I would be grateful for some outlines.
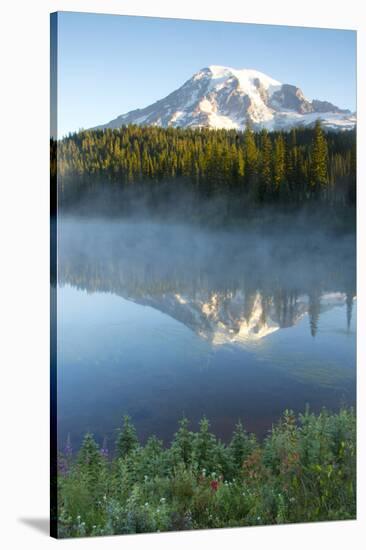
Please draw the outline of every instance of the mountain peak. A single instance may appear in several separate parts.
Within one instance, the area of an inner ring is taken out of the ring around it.
[[[340,109],[328,101],[308,100],[299,87],[281,82],[255,69],[236,69],[231,67],[218,65],[210,65],[198,71],[179,88],[164,98],[145,108],[131,111],[97,128],[117,128],[123,125],[132,124],[181,127],[203,127],[217,129],[222,128],[243,130],[249,120],[255,129],[267,128],[268,130],[289,129],[295,126],[312,126],[317,119],[321,119],[324,127],[335,129],[350,129],[355,126],[356,118],[349,111]]]
[[[236,78],[244,89],[249,85],[251,85],[258,79],[262,85],[267,88],[271,86],[276,87],[281,86],[281,83],[264,73],[254,69],[243,68],[239,69],[227,66],[215,65],[210,65],[195,73],[193,78],[197,79],[208,76],[213,80],[226,80],[232,78]]]

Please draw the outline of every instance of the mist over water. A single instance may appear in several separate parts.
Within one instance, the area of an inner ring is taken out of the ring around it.
[[[58,304],[59,444],[63,446],[69,432],[75,448],[88,429],[101,441],[107,436],[111,450],[123,414],[130,414],[143,441],[153,433],[168,443],[177,427],[177,421],[185,413],[195,428],[203,413],[209,418],[214,432],[225,441],[235,424],[240,417],[247,428],[262,437],[286,407],[300,412],[308,402],[315,411],[324,406],[335,409],[355,403],[355,237],[353,233],[333,232],[309,223],[303,216],[285,216],[272,222],[268,216],[265,226],[216,228],[137,217],[124,220],[91,219],[64,215],[58,222]]]

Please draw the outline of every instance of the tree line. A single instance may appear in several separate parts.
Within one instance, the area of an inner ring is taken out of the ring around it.
[[[248,126],[245,131],[179,128],[143,127],[135,125],[123,126],[119,129],[89,130],[71,134],[58,142],[51,142],[51,174],[58,177],[60,200],[65,195],[72,196],[74,189],[87,191],[98,180],[114,188],[129,188],[143,182],[152,186],[158,182],[167,182],[173,185],[179,178],[202,197],[222,195],[242,195],[255,203],[287,202],[300,204],[312,199],[333,204],[351,204],[355,202],[356,177],[356,131],[325,132],[318,120],[313,128],[294,128],[289,132],[280,131],[270,132],[266,130],[255,132]]]

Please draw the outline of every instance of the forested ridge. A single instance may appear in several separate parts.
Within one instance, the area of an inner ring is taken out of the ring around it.
[[[51,141],[51,173],[58,176],[60,197],[71,196],[76,188],[87,191],[97,180],[124,189],[143,182],[148,185],[160,182],[169,182],[172,186],[177,179],[204,197],[232,194],[245,195],[252,203],[303,203],[313,199],[332,204],[354,203],[356,178],[356,131],[324,133],[321,123],[317,122],[314,128],[295,128],[288,132],[269,132],[265,130],[255,133],[249,127],[243,132],[231,130],[193,129],[129,126],[114,129],[81,131],[70,135],[58,142]]]

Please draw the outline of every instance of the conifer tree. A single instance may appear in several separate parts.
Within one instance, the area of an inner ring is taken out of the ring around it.
[[[194,457],[198,464],[200,468],[205,469],[209,471],[214,467],[215,463],[215,457],[216,439],[214,435],[209,431],[210,424],[206,417],[203,417],[199,424],[199,432],[196,433],[196,437],[194,443]]]
[[[285,176],[285,160],[286,156],[285,149],[285,144],[284,139],[282,133],[275,139],[274,148],[274,158],[273,177],[274,181],[275,193],[278,194],[281,186],[284,182]]]
[[[260,178],[259,195],[259,199],[261,202],[265,200],[265,197],[270,195],[271,191],[272,183],[272,145],[271,140],[268,134],[267,130],[263,130],[261,136],[261,157]]]
[[[87,433],[84,437],[77,459],[78,472],[85,480],[85,482],[90,492],[94,494],[99,490],[98,487],[102,479],[102,473],[104,470],[104,462],[97,443],[96,443],[92,434]]]
[[[78,464],[88,467],[98,466],[101,462],[101,457],[98,444],[96,443],[92,434],[87,433],[84,437],[78,456]]]
[[[327,143],[324,132],[321,126],[321,122],[318,120],[315,125],[313,143],[312,141],[311,157],[310,182],[311,190],[317,192],[326,189],[328,182],[328,166],[327,168],[328,152]]]
[[[118,458],[124,458],[133,450],[138,447],[138,440],[135,428],[134,427],[129,416],[125,414],[123,421],[123,428],[119,431],[116,442],[116,453]]]
[[[193,437],[193,433],[188,429],[189,422],[187,418],[183,417],[179,422],[179,428],[174,437],[172,447],[173,449],[184,463],[187,464],[191,461],[194,441]]]
[[[288,183],[291,190],[295,190],[294,189],[296,183],[297,161],[297,147],[296,130],[297,129],[293,128],[290,133],[288,137],[288,144],[286,148],[286,179]],[[299,196],[295,196],[296,200]]]
[[[244,157],[246,169],[245,172],[245,176],[246,184],[249,185],[254,183],[255,177],[257,172],[257,168],[258,154],[253,130],[251,128],[250,124],[248,123],[245,130],[244,135]]]
[[[236,425],[233,434],[230,444],[230,452],[234,463],[236,467],[241,467],[245,460],[253,450],[255,443],[253,439],[247,433],[244,429],[240,420]]]

